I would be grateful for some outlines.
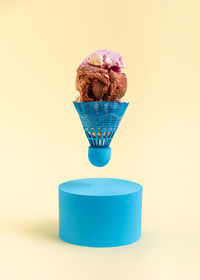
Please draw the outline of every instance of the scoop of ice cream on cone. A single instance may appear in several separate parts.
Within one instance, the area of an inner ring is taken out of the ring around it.
[[[125,94],[127,86],[127,79],[125,74],[120,71],[124,68],[124,63],[122,58],[120,54],[116,52],[104,49],[105,50],[99,50],[89,55],[85,59],[80,65],[77,70],[76,83],[76,87],[80,94],[80,98],[77,99],[78,102],[107,101],[110,102],[116,101],[120,101]]]
[[[94,52],[87,56],[83,62],[82,61],[81,65],[89,65],[87,64],[103,67],[110,69],[112,68],[119,72],[121,71],[121,69],[125,67],[122,56],[118,53],[114,51],[106,49],[102,49]]]

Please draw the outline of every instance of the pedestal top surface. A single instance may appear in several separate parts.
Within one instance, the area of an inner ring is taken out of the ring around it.
[[[62,183],[59,187],[60,191],[77,195],[99,196],[104,196],[125,195],[133,193],[134,193],[142,189],[142,186],[134,182],[126,180],[110,178],[90,178],[86,179],[81,179],[73,180]]]

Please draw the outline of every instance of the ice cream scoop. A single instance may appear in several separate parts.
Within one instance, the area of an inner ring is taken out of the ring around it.
[[[112,68],[116,71],[121,71],[121,69],[125,67],[124,62],[122,56],[118,53],[114,51],[106,49],[102,49],[94,52],[87,56],[81,64],[82,65],[88,65],[88,64],[96,66],[104,67],[108,69],[112,69]]]
[[[76,87],[80,94],[79,102],[104,101],[112,102],[121,100],[121,99],[125,94],[127,87],[127,79],[125,74],[120,71],[124,68],[124,64],[123,59],[119,53],[109,50],[103,49],[95,52],[86,57],[84,61],[80,64],[77,70],[76,83]]]

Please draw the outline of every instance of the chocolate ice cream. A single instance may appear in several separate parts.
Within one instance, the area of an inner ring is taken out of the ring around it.
[[[77,69],[76,84],[76,89],[80,92],[80,96],[77,99],[78,102],[105,101],[111,102],[115,101],[119,101],[125,94],[127,86],[127,79],[125,74],[121,72],[121,68],[124,67],[123,60],[119,54],[108,50],[99,50],[87,57],[83,62]]]

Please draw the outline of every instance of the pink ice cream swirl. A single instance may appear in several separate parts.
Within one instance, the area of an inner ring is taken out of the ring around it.
[[[118,53],[117,52],[106,49],[102,49],[94,52],[87,56],[80,66],[86,65],[90,65],[97,66],[107,69],[111,69],[116,72],[121,72],[121,69],[125,67],[122,56]]]

